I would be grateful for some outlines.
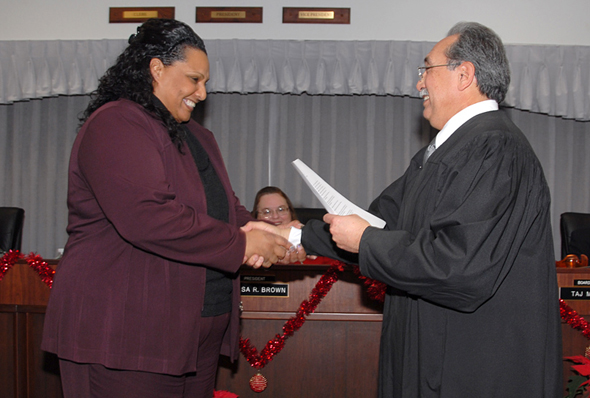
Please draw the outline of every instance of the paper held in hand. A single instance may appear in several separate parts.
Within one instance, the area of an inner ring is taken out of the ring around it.
[[[292,163],[314,194],[329,213],[339,215],[346,215],[355,214],[366,220],[374,227],[383,228],[387,222],[362,209],[348,200],[327,183],[316,173],[299,159],[295,159]]]

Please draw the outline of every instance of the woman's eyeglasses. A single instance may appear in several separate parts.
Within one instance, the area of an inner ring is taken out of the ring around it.
[[[280,206],[274,209],[268,208],[264,208],[259,210],[259,215],[263,218],[271,218],[275,213],[278,217],[282,217],[290,215],[290,210],[288,206]]]

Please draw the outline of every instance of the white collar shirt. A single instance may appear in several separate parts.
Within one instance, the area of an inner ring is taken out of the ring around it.
[[[460,127],[469,120],[474,117],[485,112],[496,111],[499,109],[498,103],[494,100],[485,100],[469,106],[465,108],[453,116],[445,125],[435,137],[435,147],[438,148]]]

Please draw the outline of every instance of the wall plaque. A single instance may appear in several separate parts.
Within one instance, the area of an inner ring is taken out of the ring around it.
[[[283,7],[283,23],[302,23],[325,24],[350,24],[350,8],[301,8]]]
[[[109,7],[109,23],[133,23],[144,22],[151,18],[158,18],[173,19],[175,16],[175,7]]]
[[[262,7],[196,7],[196,23],[262,23]]]

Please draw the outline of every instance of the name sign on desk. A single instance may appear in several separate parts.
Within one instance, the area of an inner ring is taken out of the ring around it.
[[[560,287],[560,298],[564,300],[590,300],[590,287]]]
[[[241,286],[241,296],[250,296],[273,297],[289,297],[289,285],[280,283],[266,283],[246,282],[242,281]]]

